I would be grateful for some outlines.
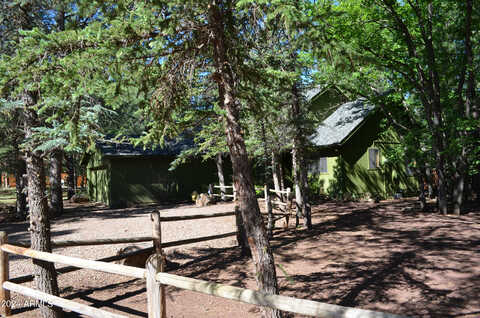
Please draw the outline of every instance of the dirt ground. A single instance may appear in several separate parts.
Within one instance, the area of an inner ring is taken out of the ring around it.
[[[339,305],[382,311],[416,317],[480,317],[480,207],[474,207],[466,214],[459,217],[412,211],[413,199],[393,200],[378,203],[340,203],[330,202],[315,206],[313,210],[314,230],[291,229],[278,229],[272,242],[281,294]],[[131,317],[147,317],[146,306],[145,281],[85,270],[59,276],[59,283],[62,297]],[[169,260],[180,263],[180,267],[170,273],[221,283],[255,289],[252,260],[240,256],[233,237],[167,250]],[[151,228],[148,214],[154,207],[111,210],[91,206],[86,208],[70,207],[65,215],[53,221],[52,232],[55,239],[119,237],[149,235]],[[259,311],[257,307],[169,287],[167,291],[167,317],[259,317]],[[163,240],[168,241],[230,232],[234,230],[234,216],[213,219],[167,223],[162,226]],[[112,255],[124,245],[58,249],[56,253],[94,259]],[[163,215],[180,215],[234,210],[231,203],[201,208],[188,205],[161,209]],[[22,296],[13,294],[15,317],[39,317],[35,307],[27,304]],[[0,229],[9,232],[12,241],[28,241],[25,223],[0,223]],[[12,277],[28,274],[30,262],[13,256],[10,272]],[[66,317],[81,317],[70,313]]]

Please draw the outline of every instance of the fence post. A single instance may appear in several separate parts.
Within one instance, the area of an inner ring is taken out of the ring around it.
[[[274,228],[273,212],[271,198],[269,194],[269,190],[267,185],[265,185],[264,188],[265,207],[267,214],[268,221],[267,222],[267,233],[269,238],[273,238],[273,226]]]
[[[237,199],[237,193],[234,183],[232,183],[232,189],[233,197],[233,201],[234,203]]]
[[[146,267],[147,271],[147,289],[148,311],[148,318],[166,318],[166,308],[165,287],[155,281],[155,276],[157,272],[163,272],[165,268],[165,259],[162,248],[161,233],[161,227],[160,212],[151,213],[152,227],[152,234],[155,253],[147,261]]]
[[[10,300],[10,291],[3,288],[3,283],[9,280],[9,261],[8,254],[0,249],[0,309],[0,314],[5,317],[9,316],[11,315]],[[0,246],[8,243],[8,236],[6,232],[2,231],[0,234]]]
[[[213,184],[209,184],[208,189],[208,195],[212,197],[213,199],[214,195],[214,188]]]
[[[146,284],[147,298],[148,314],[148,318],[166,318],[166,312],[165,299],[164,286],[160,283],[156,281],[156,274],[163,271],[161,265],[163,260],[161,255],[157,254],[153,254],[147,259],[146,266]]]

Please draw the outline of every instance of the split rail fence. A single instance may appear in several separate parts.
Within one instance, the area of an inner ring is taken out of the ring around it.
[[[209,187],[209,194],[213,196],[214,197],[220,197],[223,201],[227,198],[232,198],[233,201],[236,201],[237,197],[237,193],[235,188],[233,184],[229,186],[221,185],[216,185],[210,184]],[[215,189],[219,189],[220,193],[215,193]],[[228,192],[226,191],[230,192],[232,193],[226,193]]]
[[[8,238],[6,232],[0,232],[0,301],[2,305],[0,309],[1,316],[11,316],[10,299],[10,291],[18,293],[43,302],[94,318],[126,318],[126,316],[110,312],[60,297],[52,295],[21,285],[21,283],[33,280],[33,276],[29,275],[9,280],[9,254],[19,255],[49,262],[70,265],[57,271],[61,274],[81,269],[88,269],[146,280],[148,318],[166,318],[166,305],[165,286],[171,286],[255,305],[268,307],[310,316],[329,318],[399,318],[403,316],[347,307],[278,295],[265,294],[257,291],[170,274],[164,272],[165,259],[162,248],[216,239],[236,235],[236,232],[227,233],[200,238],[189,239],[173,242],[161,243],[161,222],[192,220],[235,215],[235,212],[165,217],[160,217],[160,213],[154,211],[151,215],[152,223],[152,237],[71,241],[62,241],[52,242],[54,247],[112,244],[153,241],[154,246],[150,248],[100,260],[90,260],[39,251],[23,246],[8,244]],[[109,263],[109,262],[138,254],[147,251],[156,252],[147,260],[146,269],[129,266]]]
[[[262,188],[255,188],[258,190],[263,190],[265,196],[261,199],[265,202],[265,208],[267,219],[267,229],[270,239],[273,235],[273,231],[275,226],[275,222],[281,219],[285,218],[285,222],[284,227],[288,228],[290,216],[291,216],[293,212],[292,207],[291,189],[289,187],[285,190],[279,190],[269,189],[267,185]]]

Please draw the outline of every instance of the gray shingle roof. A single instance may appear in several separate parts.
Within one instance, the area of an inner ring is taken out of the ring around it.
[[[117,142],[109,140],[97,142],[97,146],[103,155],[111,157],[131,156],[135,157],[140,156],[167,156],[178,155],[182,150],[191,149],[194,145],[193,139],[189,139],[185,138],[180,140],[173,140],[165,141],[164,147],[157,146],[149,147],[145,147],[142,145],[136,146],[128,142]]]
[[[321,147],[326,147],[338,144],[342,144],[358,126],[360,126],[367,116],[374,108],[374,106],[367,104],[362,100],[355,101],[343,104],[325,120],[320,125],[316,130],[316,132],[309,138],[313,145]]]
[[[320,86],[318,86],[313,88],[312,88],[304,92],[304,94],[303,94],[306,100],[309,101],[314,97],[323,91],[324,88]]]

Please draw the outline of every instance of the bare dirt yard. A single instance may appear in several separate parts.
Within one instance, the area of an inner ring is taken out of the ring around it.
[[[299,229],[278,229],[272,242],[281,294],[339,305],[382,311],[416,317],[458,317],[467,318],[480,317],[480,207],[474,207],[466,214],[459,217],[412,211],[413,200],[404,199],[377,203],[340,203],[330,202],[315,206],[313,210],[314,229],[310,231]],[[168,259],[181,265],[170,273],[221,283],[255,289],[252,260],[241,256],[234,237],[223,239],[168,249]],[[87,270],[81,270],[59,276],[61,296],[99,308],[131,317],[147,317],[146,306],[145,281]],[[133,208],[113,210],[90,205],[85,207],[71,206],[64,215],[52,221],[52,235],[54,239],[83,239],[146,236],[151,234],[150,212],[154,207]],[[259,317],[258,307],[168,287],[167,317]],[[230,232],[235,230],[234,216],[217,218],[166,223],[162,225],[163,238],[165,242]],[[55,253],[91,259],[96,259],[113,255],[128,243],[119,245],[95,246],[56,249]],[[202,208],[186,205],[171,207],[160,207],[163,216],[233,211],[233,204],[219,204]],[[29,240],[26,222],[0,224],[0,230],[7,231],[11,242],[25,242]],[[38,317],[38,312],[21,295],[13,294],[14,317]],[[10,276],[14,277],[31,274],[30,260],[12,256]],[[66,317],[81,317],[69,312]],[[136,246],[151,246],[146,243]]]

